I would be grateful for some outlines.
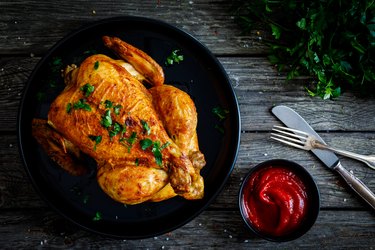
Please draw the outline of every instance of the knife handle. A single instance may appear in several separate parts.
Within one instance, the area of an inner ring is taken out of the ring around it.
[[[339,173],[353,190],[361,197],[374,209],[375,209],[375,194],[360,180],[341,165],[340,161],[333,169]]]

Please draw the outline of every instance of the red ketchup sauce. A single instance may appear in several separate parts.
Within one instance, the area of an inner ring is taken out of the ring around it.
[[[301,224],[307,212],[308,204],[308,199],[306,187],[300,178],[291,170],[285,167],[274,166],[270,166],[253,173],[243,191],[244,211],[253,227],[260,232],[273,236],[284,236],[296,230]]]

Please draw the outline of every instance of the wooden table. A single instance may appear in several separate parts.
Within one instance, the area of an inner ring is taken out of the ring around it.
[[[326,101],[308,96],[304,89],[307,78],[301,78],[285,84],[285,75],[278,73],[266,58],[267,48],[262,43],[263,31],[254,32],[250,35],[243,35],[229,12],[230,3],[222,0],[212,1],[139,1],[135,0],[119,1],[34,1],[0,1],[0,8],[0,200],[0,248],[79,247],[96,247],[168,249],[193,248],[284,248],[298,247],[329,248],[373,248],[375,244],[375,212],[356,196],[337,175],[327,169],[310,153],[287,147],[269,140],[269,133],[272,125],[280,123],[268,111],[275,105],[282,104],[290,106],[302,115],[321,135],[328,143],[364,154],[375,154],[375,99],[358,99],[352,93],[345,93],[339,99]],[[224,189],[214,202],[196,218],[180,228],[166,234],[142,240],[119,240],[96,235],[81,229],[66,220],[45,204],[35,192],[21,162],[18,150],[16,121],[18,108],[26,81],[37,63],[50,47],[68,33],[89,22],[122,15],[132,15],[155,18],[169,23],[193,35],[215,54],[228,73],[240,105],[242,128],[240,149],[235,167]],[[247,230],[241,219],[237,205],[237,194],[244,175],[259,162],[276,158],[284,158],[293,160],[303,165],[315,178],[321,193],[321,210],[316,223],[308,233],[294,241],[283,243],[268,242],[253,235]],[[344,165],[375,191],[375,172],[361,163],[345,158],[341,158]]]

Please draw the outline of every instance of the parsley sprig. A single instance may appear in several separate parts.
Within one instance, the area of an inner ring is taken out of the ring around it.
[[[337,0],[325,0],[317,1],[303,0],[299,1],[293,0],[256,0],[252,1],[242,0],[234,0],[235,14],[245,32],[262,27],[266,27],[272,35],[273,39],[262,39],[270,48],[269,58],[271,63],[278,67],[278,71],[287,71],[287,81],[301,75],[312,75],[312,80],[306,88],[310,96],[319,96],[325,99],[338,97],[344,89],[351,90],[365,94],[374,95],[375,91],[375,36],[375,15],[374,0],[349,0],[345,1]]]

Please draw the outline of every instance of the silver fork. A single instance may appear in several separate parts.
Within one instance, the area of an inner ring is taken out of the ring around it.
[[[329,150],[341,155],[355,159],[363,162],[367,164],[371,168],[375,170],[375,155],[363,155],[354,153],[344,150],[338,149],[322,143],[313,136],[307,133],[298,130],[280,126],[275,125],[272,129],[273,133],[272,132],[270,138],[291,146],[301,149],[308,150],[314,149],[318,149]]]

